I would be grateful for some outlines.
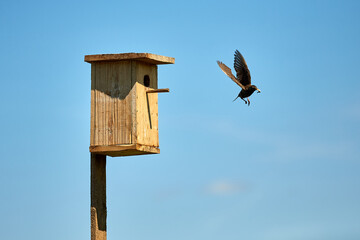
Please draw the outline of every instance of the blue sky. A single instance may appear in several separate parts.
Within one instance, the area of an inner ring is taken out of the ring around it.
[[[163,1],[2,1],[0,5],[1,135],[0,202],[3,210],[0,220],[0,239],[90,239],[90,156],[88,151],[90,135],[90,64],[83,62],[84,55],[105,53],[148,52],[177,58],[174,65],[159,66],[159,88],[170,88],[170,94],[159,95],[159,131],[161,155],[107,159],[108,239],[174,239],[187,239],[322,240],[343,239],[352,240],[360,238],[360,97],[359,93],[360,17],[360,3],[356,1]],[[240,90],[217,66],[216,59],[232,67],[235,48],[243,54],[251,71],[253,81],[263,92],[251,97],[251,107],[240,101],[232,102]]]

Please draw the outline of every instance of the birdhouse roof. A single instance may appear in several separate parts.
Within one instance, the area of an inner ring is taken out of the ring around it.
[[[133,60],[145,62],[152,64],[174,64],[175,62],[175,58],[159,55],[148,53],[122,53],[118,54],[107,54],[89,55],[85,55],[84,60],[86,62],[90,63],[104,61],[114,61]]]

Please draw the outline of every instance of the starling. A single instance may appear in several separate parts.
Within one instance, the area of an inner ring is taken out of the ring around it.
[[[222,71],[229,77],[238,85],[242,88],[242,89],[238,95],[233,101],[235,101],[239,96],[246,104],[250,105],[250,101],[248,97],[250,97],[253,93],[255,91],[261,92],[255,85],[251,85],[251,75],[245,60],[241,53],[237,50],[236,49],[234,56],[234,68],[236,72],[236,77],[232,74],[231,69],[225,65],[225,64],[219,61],[217,61],[218,64]],[[243,99],[246,98],[247,100]]]

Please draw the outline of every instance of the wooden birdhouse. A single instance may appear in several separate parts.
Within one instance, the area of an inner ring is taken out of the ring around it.
[[[100,154],[112,156],[123,156],[159,153],[158,118],[158,92],[168,92],[168,89],[158,89],[158,83],[157,64],[174,64],[175,58],[146,53],[124,53],[122,54],[112,54],[90,55],[85,55],[85,61],[91,64],[91,119],[90,152]]]

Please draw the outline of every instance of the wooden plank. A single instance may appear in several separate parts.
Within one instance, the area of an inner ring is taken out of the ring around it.
[[[102,64],[103,69],[102,73],[103,71],[102,78],[103,77],[102,81],[105,89],[104,95],[103,93],[104,100],[103,104],[104,108],[104,141],[105,145],[110,145],[109,138],[110,127],[109,124],[109,118],[112,117],[108,114],[110,113],[108,109],[109,107],[109,96],[110,92],[109,85],[109,79],[108,75],[109,69],[109,64]]]
[[[157,89],[157,66],[144,63],[140,62],[137,62],[136,73],[136,103],[137,115],[136,119],[137,129],[137,143],[152,146],[159,147],[158,132],[158,98],[157,93],[146,94],[147,91]],[[144,76],[148,76],[150,80],[149,87],[144,86]]]
[[[101,144],[100,137],[99,139],[100,132],[100,128],[101,126],[100,121],[101,115],[102,117],[100,106],[101,108],[100,99],[100,93],[98,89],[98,83],[100,80],[100,68],[99,64],[94,64],[96,76],[95,77],[95,103],[96,105],[95,110],[96,108],[95,117],[95,131],[94,129],[95,135],[95,145]]]
[[[97,68],[96,73],[97,71],[96,89],[97,93],[97,97],[96,101],[98,112],[97,110],[98,121],[97,126],[98,124],[98,128],[96,132],[98,135],[98,140],[97,145],[106,145],[105,140],[105,107],[104,109],[105,101],[105,95],[104,90],[105,92],[104,79],[104,65],[103,63],[100,63],[96,64]]]
[[[90,149],[90,152],[97,152],[114,151],[120,151],[130,149],[136,149],[136,144],[124,144],[122,145],[117,145],[105,146],[107,145],[101,146],[92,146],[88,149]]]
[[[131,101],[131,115],[132,123],[131,121],[132,136],[131,134],[132,139],[131,143],[137,143],[137,108],[136,110],[137,104],[137,93],[136,89],[137,89],[136,81],[137,75],[136,68],[137,64],[136,61],[131,61],[131,80],[132,84],[131,95],[132,96]]]
[[[133,96],[131,92],[132,90],[132,83],[131,76],[132,72],[131,67],[131,62],[129,61],[123,62],[117,62],[117,74],[118,82],[117,86],[119,95],[115,97],[117,97],[118,107],[120,111],[117,121],[120,123],[120,127],[117,131],[121,133],[120,138],[115,144],[128,144],[133,142],[131,137],[132,131],[132,126],[131,124],[133,120],[131,114],[132,110],[131,101]]]
[[[116,92],[115,85],[117,80],[116,77],[115,65],[114,63],[110,63],[107,70],[107,74],[108,88],[110,85],[110,90],[107,95],[108,99],[107,106],[107,112],[108,120],[107,118],[108,130],[108,144],[111,145],[116,143],[115,140],[116,125],[115,123],[116,119],[115,118],[115,110],[114,106],[116,101],[115,90]]]
[[[144,154],[156,154],[160,153],[160,151],[158,147],[150,146],[139,144],[126,144],[122,145],[102,146],[90,146],[89,150],[92,154],[93,153],[111,156],[126,156]]]
[[[96,73],[95,72],[95,66],[92,65],[91,70],[91,111],[90,136],[90,145],[94,145],[95,143],[95,113],[96,111],[95,106],[96,108],[95,99],[95,77]]]
[[[91,156],[91,217],[91,240],[106,240],[107,236],[107,225],[106,220],[107,216],[106,195],[106,156],[92,153]]]
[[[170,92],[169,88],[165,88],[163,89],[154,89],[146,90],[146,93],[159,93]]]
[[[103,61],[115,61],[130,60],[134,60],[141,61],[152,64],[174,64],[175,62],[175,58],[159,55],[148,53],[123,53],[119,54],[103,54],[91,55],[87,55],[84,57],[84,61],[89,63]]]

